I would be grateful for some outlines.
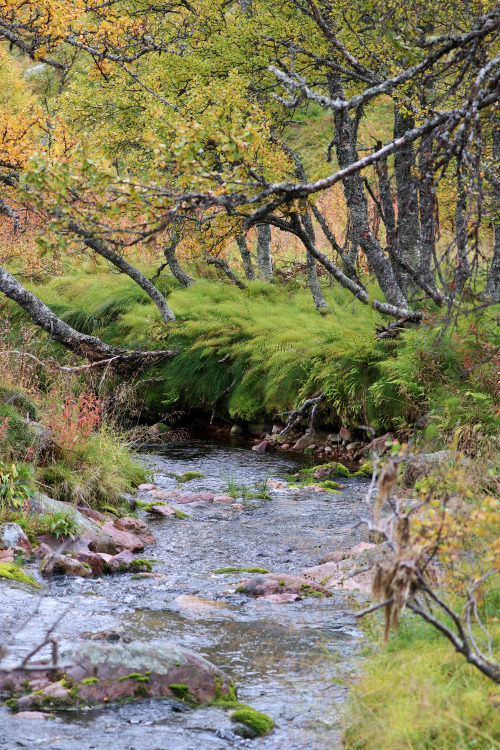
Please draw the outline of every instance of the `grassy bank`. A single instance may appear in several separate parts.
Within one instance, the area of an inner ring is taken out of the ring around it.
[[[500,433],[500,385],[498,377],[500,333],[491,309],[444,327],[435,311],[419,329],[407,330],[395,339],[378,339],[377,332],[387,321],[339,287],[323,287],[330,311],[324,317],[315,312],[309,290],[302,287],[300,278],[286,286],[252,282],[244,292],[227,283],[199,279],[187,290],[168,277],[159,281],[179,321],[165,329],[155,308],[139,288],[122,276],[111,276],[94,264],[69,277],[54,279],[35,290],[62,318],[82,332],[98,334],[107,341],[131,348],[174,348],[179,354],[165,365],[138,378],[144,382],[137,392],[150,415],[155,418],[197,406],[231,419],[255,421],[286,411],[314,393],[325,392],[326,398],[317,419],[327,426],[368,424],[378,430],[407,431],[422,414],[430,414],[424,439],[439,449],[453,441],[463,449]],[[19,312],[8,305],[9,312],[19,319]]]
[[[347,729],[344,734],[344,747],[348,750],[496,750],[500,745],[500,724],[498,717],[500,702],[500,687],[470,666],[435,630],[408,613],[403,619],[396,634],[391,637],[388,647],[373,645],[373,653],[364,660],[362,678],[351,688],[349,708],[346,718]],[[373,639],[382,631],[382,625],[374,626]],[[500,631],[497,627],[496,647],[500,642]]]
[[[23,521],[22,514],[31,494],[38,490],[56,499],[96,507],[119,504],[121,495],[147,479],[148,472],[132,450],[126,434],[95,390],[95,384],[87,379],[64,374],[47,354],[46,345],[31,328],[22,325],[14,330],[5,325],[0,343],[2,374],[0,385],[0,520]],[[27,531],[44,534],[52,519],[35,519]]]

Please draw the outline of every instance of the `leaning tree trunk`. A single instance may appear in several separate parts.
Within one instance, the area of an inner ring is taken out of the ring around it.
[[[494,226],[494,249],[493,256],[484,293],[485,297],[496,303],[500,302],[500,223],[496,222]],[[500,122],[498,119],[493,131],[493,148],[492,155],[495,163],[494,167],[500,164]],[[500,201],[500,189],[495,191],[497,201]]]
[[[206,260],[208,265],[213,265],[221,269],[231,281],[233,283],[239,288],[243,290],[247,288],[245,285],[236,275],[231,269],[228,264],[224,259],[213,256],[206,254]]]
[[[420,232],[419,227],[418,184],[415,174],[415,154],[412,142],[408,143],[395,151],[394,158],[394,171],[396,186],[398,214],[397,225],[397,253],[403,260],[415,268],[420,260],[419,243]],[[414,118],[410,115],[404,114],[396,108],[394,118],[394,138],[402,137],[408,131],[415,127]],[[409,276],[402,271],[401,278],[404,290],[410,282]]]
[[[389,303],[401,309],[408,309],[408,303],[394,275],[391,265],[382,248],[371,232],[368,220],[367,202],[362,181],[361,175],[357,172],[343,179],[344,192],[354,230],[359,238],[359,242],[376,277],[381,289]],[[336,153],[339,166],[342,170],[359,160],[355,144],[352,137],[352,123],[347,112],[336,111],[334,116]],[[331,74],[328,78],[331,99],[340,98],[345,101],[345,94],[339,74]]]
[[[113,251],[101,240],[91,235],[82,228],[76,222],[72,221],[68,224],[68,228],[72,233],[81,238],[85,245],[102,257],[106,259],[121,271],[127,275],[142,288],[154,303],[158,309],[164,322],[168,324],[176,320],[175,316],[164,297],[154,284],[137,269],[126,261],[124,258]]]
[[[320,311],[324,311],[328,310],[328,306],[324,298],[319,282],[317,273],[316,260],[307,248],[306,251],[306,266],[308,282],[316,310]],[[302,219],[303,225],[313,244],[316,242],[314,228],[309,210],[308,209]]]
[[[40,300],[33,294],[27,290],[6,270],[0,267],[0,291],[16,303],[27,312],[32,322],[50,334],[51,339],[58,342],[76,354],[91,361],[95,365],[101,362],[115,370],[124,374],[131,374],[147,363],[151,366],[161,360],[175,356],[175,351],[130,352],[107,344],[97,337],[86,335],[75,330],[56,315]]]
[[[176,249],[178,242],[175,232],[169,245],[165,245],[163,249],[164,255],[171,272],[176,279],[186,288],[193,284],[194,282],[193,278],[188,275],[182,268],[179,263],[176,256]]]
[[[271,244],[272,232],[270,224],[260,224],[257,228],[257,261],[258,273],[260,277],[265,280],[271,280],[273,273],[271,251]]]
[[[239,249],[243,264],[245,276],[249,281],[255,280],[256,277],[252,262],[251,254],[249,250],[245,235],[239,235],[235,237]]]

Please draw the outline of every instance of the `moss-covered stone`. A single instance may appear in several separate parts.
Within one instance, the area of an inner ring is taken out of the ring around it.
[[[241,723],[248,727],[255,732],[257,736],[263,736],[269,733],[274,726],[274,722],[269,716],[254,709],[248,706],[248,707],[237,709],[231,716],[231,721]]]
[[[133,559],[129,566],[129,570],[135,572],[152,572],[152,566],[150,561],[146,559]]]
[[[373,473],[373,464],[369,461],[363,464],[354,474],[355,477],[362,477],[371,478]]]
[[[205,475],[200,472],[194,471],[189,472],[185,472],[182,476],[176,476],[177,481],[180,483],[185,483],[193,480],[199,478],[205,478]]]
[[[189,695],[190,691],[188,686],[184,684],[177,684],[173,683],[168,686],[171,691],[176,698],[183,701],[189,700]]]
[[[28,585],[39,590],[40,585],[37,581],[20,568],[13,563],[0,562],[0,578],[4,578]]]
[[[248,572],[248,573],[265,574],[270,573],[270,571],[266,569],[258,567],[229,567],[217,569],[212,572],[215,574],[222,574],[239,573]]]

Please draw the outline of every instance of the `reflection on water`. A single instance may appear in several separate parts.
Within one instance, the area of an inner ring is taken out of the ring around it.
[[[268,737],[253,741],[243,740],[235,734],[227,713],[214,707],[191,711],[173,701],[151,701],[66,714],[48,722],[15,718],[0,707],[0,750],[18,747],[77,750],[101,747],[108,737],[116,750],[222,750],[250,746],[264,750],[321,750],[340,747],[340,709],[346,693],[342,683],[354,664],[359,636],[347,597],[339,594],[327,600],[311,599],[293,603],[277,604],[245,598],[233,592],[241,574],[219,575],[212,572],[220,567],[257,565],[276,572],[298,574],[303,568],[316,564],[326,552],[358,542],[361,534],[356,521],[362,514],[363,480],[349,480],[342,495],[284,490],[273,492],[271,501],[258,501],[242,512],[212,505],[197,509],[188,523],[155,518],[150,522],[158,542],[145,555],[156,560],[155,569],[165,578],[133,580],[128,574],[96,580],[69,579],[56,582],[43,602],[37,618],[16,642],[17,656],[29,650],[63,606],[71,609],[59,628],[62,645],[73,643],[84,633],[122,624],[130,638],[152,642],[171,640],[199,652],[230,675],[238,687],[239,698],[274,717],[277,727]],[[194,441],[187,444],[167,446],[144,455],[146,461],[155,472],[155,484],[166,489],[176,488],[176,482],[168,473],[181,474],[189,470],[201,471],[206,477],[189,483],[189,491],[222,491],[225,475],[246,486],[260,484],[266,477],[293,472],[302,461],[287,454],[254,454],[245,445]],[[2,629],[9,629],[31,609],[33,595],[3,587],[0,591],[3,600]]]

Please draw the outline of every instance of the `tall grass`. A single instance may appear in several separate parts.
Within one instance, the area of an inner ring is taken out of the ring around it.
[[[351,688],[345,720],[344,747],[348,750],[480,750],[492,750],[500,746],[500,723],[498,719],[499,701],[498,686],[465,661],[462,655],[454,653],[449,643],[436,631],[410,614],[403,618],[396,635],[392,636],[388,647],[364,661],[362,678]]]

